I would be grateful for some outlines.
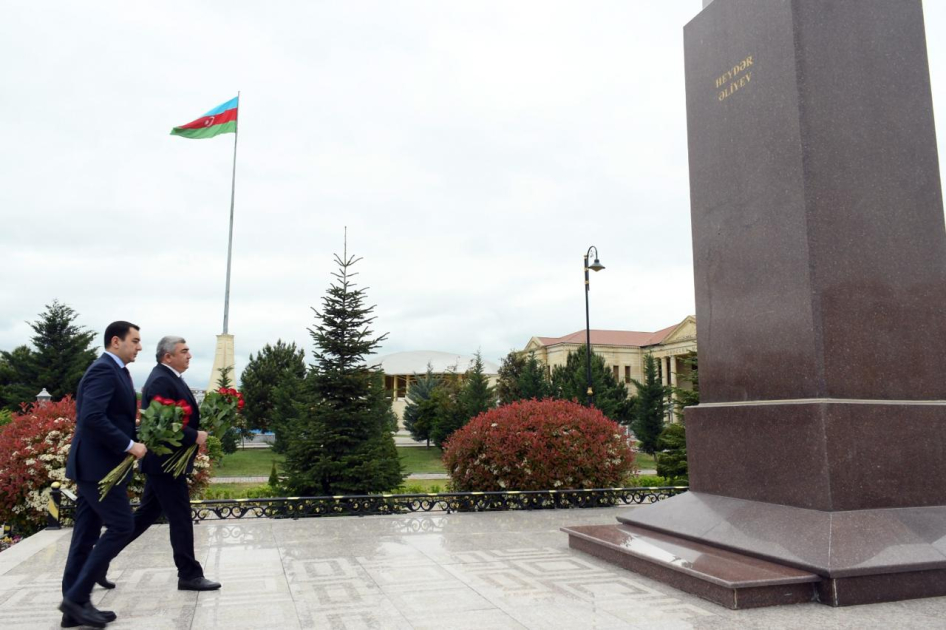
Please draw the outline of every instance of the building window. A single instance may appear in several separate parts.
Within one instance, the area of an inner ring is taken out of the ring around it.
[[[625,366],[625,372],[624,379],[625,383],[630,383],[631,381],[631,370],[630,366]]]
[[[613,369],[613,375],[615,380],[618,381],[619,379],[619,366],[615,365],[612,369]]]

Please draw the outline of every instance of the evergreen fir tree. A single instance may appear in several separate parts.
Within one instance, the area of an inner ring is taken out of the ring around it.
[[[313,309],[318,323],[309,331],[315,343],[314,358],[286,443],[285,484],[290,492],[303,495],[366,494],[393,489],[400,485],[403,478],[401,466],[389,425],[390,400],[386,396],[379,373],[368,366],[364,360],[387,336],[374,337],[369,327],[374,320],[371,314],[374,307],[365,305],[365,292],[353,283],[351,268],[359,259],[347,257],[347,249],[343,257],[334,257],[339,269],[322,302],[322,310]]]
[[[78,314],[71,308],[54,300],[52,304],[46,306],[46,312],[42,313],[39,320],[30,324],[35,334],[31,339],[35,352],[36,377],[41,385],[57,400],[68,394],[74,395],[85,371],[97,357],[97,353],[93,347],[95,333],[75,324]]]
[[[78,314],[70,307],[55,300],[40,315],[38,320],[29,324],[35,334],[31,337],[32,348],[21,346],[10,352],[0,352],[0,406],[16,409],[23,402],[32,402],[44,386],[55,401],[66,395],[74,395],[85,371],[98,356],[94,346],[95,333],[75,324]]]
[[[666,387],[659,382],[656,359],[649,353],[644,356],[644,382],[633,381],[638,389],[636,415],[631,427],[639,443],[640,450],[652,454],[656,451],[658,438],[664,427],[664,416],[666,409]]]
[[[474,417],[494,407],[496,402],[494,387],[489,386],[489,380],[484,371],[484,367],[480,351],[476,350],[474,362],[465,373],[461,390],[459,394],[459,401],[462,413],[465,417],[463,425]]]
[[[437,447],[442,448],[444,443],[453,432],[465,425],[469,418],[466,414],[461,399],[463,387],[459,375],[454,372],[448,372],[442,376],[430,399],[431,405],[435,411],[434,421],[431,430],[431,439]]]
[[[296,347],[295,343],[285,343],[278,339],[275,345],[267,345],[255,356],[250,354],[248,363],[241,376],[241,389],[245,403],[244,414],[248,428],[263,431],[274,431],[290,410],[279,407],[276,392],[288,379],[300,382],[305,379],[306,369],[303,350]]]
[[[521,399],[534,399],[541,400],[550,397],[551,393],[551,384],[549,375],[544,365],[537,360],[534,352],[530,352],[529,357],[526,361],[519,377],[519,395]]]
[[[684,482],[688,474],[685,427],[683,424],[668,424],[659,435],[656,445],[656,464],[657,474],[669,481]]]
[[[498,377],[496,389],[500,405],[504,405],[523,398],[520,391],[520,378],[527,361],[523,352],[512,350],[502,359],[500,367],[498,371]]]
[[[431,433],[437,412],[437,403],[430,401],[439,381],[432,371],[432,367],[429,363],[425,375],[416,379],[412,384],[407,393],[407,401],[403,415],[404,425],[414,439],[418,441],[426,441],[427,447],[430,446]]]
[[[274,435],[272,449],[274,453],[285,454],[286,446],[291,434],[291,423],[298,415],[298,409],[299,401],[303,399],[303,394],[306,390],[306,384],[309,371],[306,367],[303,372],[303,378],[284,378],[272,389],[271,396],[274,412],[269,425]]]
[[[612,371],[608,369],[602,356],[593,353],[591,365],[592,369],[592,385],[594,393],[594,406],[602,411],[608,418],[623,423],[629,422],[628,410],[633,403],[628,397],[626,387],[615,379]],[[568,354],[565,366],[555,366],[552,371],[551,382],[551,397],[569,400],[575,400],[584,406],[589,404],[587,392],[586,350],[580,350]]]
[[[35,401],[35,396],[42,389],[36,385],[38,381],[34,359],[33,352],[27,345],[22,345],[9,352],[0,350],[0,408],[15,411],[20,411],[20,403]]]

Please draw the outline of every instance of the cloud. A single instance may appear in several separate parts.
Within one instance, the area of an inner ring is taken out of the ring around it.
[[[681,27],[701,9],[701,2],[545,2],[452,4],[436,2],[281,3],[263,8],[256,3],[135,5],[117,2],[59,6],[54,13],[36,4],[8,5],[0,30],[0,80],[5,87],[0,102],[0,219],[0,349],[27,342],[31,320],[55,297],[78,310],[82,323],[98,331],[115,318],[141,323],[147,350],[132,372],[143,383],[157,337],[170,333],[185,335],[196,355],[187,379],[199,386],[207,379],[222,318],[233,135],[198,142],[168,136],[169,131],[242,91],[233,248],[230,327],[236,338],[239,371],[250,353],[281,337],[311,350],[307,328],[329,282],[347,225],[350,251],[365,258],[357,269],[377,312],[376,331],[390,333],[382,352],[423,349],[469,354],[478,348],[493,362],[534,335],[563,335],[585,327],[580,256],[594,244],[608,269],[591,277],[590,322],[596,328],[657,330],[694,313]],[[946,43],[928,38],[935,104],[946,102]],[[926,2],[927,30],[933,34],[946,22],[946,8]]]

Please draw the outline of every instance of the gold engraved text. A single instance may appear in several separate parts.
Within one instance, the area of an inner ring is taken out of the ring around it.
[[[739,90],[748,86],[751,82],[752,76],[753,56],[749,55],[722,74],[715,79],[715,86],[717,89],[717,97],[720,102],[724,101]]]

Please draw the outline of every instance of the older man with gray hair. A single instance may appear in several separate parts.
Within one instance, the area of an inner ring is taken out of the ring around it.
[[[165,336],[158,343],[156,353],[157,363],[142,389],[141,409],[147,408],[156,396],[187,403],[192,411],[184,430],[180,448],[169,455],[161,456],[149,452],[141,461],[141,471],[146,474],[146,483],[140,506],[134,516],[134,531],[129,543],[137,538],[153,524],[163,512],[169,524],[171,546],[178,573],[178,589],[199,591],[220,589],[221,585],[204,577],[202,567],[195,557],[193,527],[187,478],[193,469],[194,454],[187,465],[186,472],[177,478],[164,470],[164,464],[180,451],[194,444],[205,444],[208,433],[200,430],[200,415],[198,405],[182,375],[188,368],[192,356],[184,338],[177,336]],[[115,586],[103,577],[99,583],[108,588]]]

